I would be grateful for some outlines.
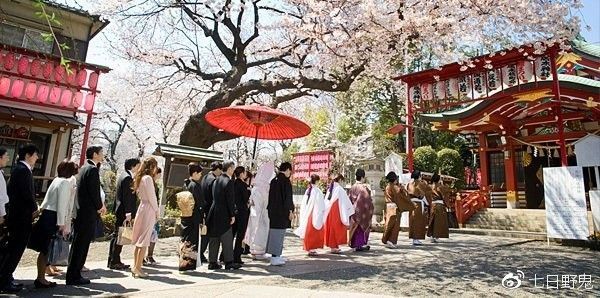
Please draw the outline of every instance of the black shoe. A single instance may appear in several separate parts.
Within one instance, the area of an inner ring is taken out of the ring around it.
[[[222,266],[217,263],[211,263],[213,262],[209,263],[208,268],[210,270],[217,270],[222,269]]]
[[[208,263],[208,259],[203,255],[200,256],[201,263]]]
[[[242,266],[241,264],[235,263],[229,263],[225,265],[225,270],[236,270],[241,268]]]
[[[109,269],[116,270],[126,270],[130,268],[130,265],[126,265],[122,263],[116,263],[118,264],[113,264],[109,266]]]
[[[7,293],[12,294],[17,293],[22,290],[22,287],[18,287],[11,283],[8,284],[8,285],[0,289],[0,293]]]
[[[234,260],[234,263],[242,265],[245,264],[241,259],[237,260]]]
[[[12,283],[11,284],[16,287],[23,288],[24,286],[24,284],[23,283],[15,282],[14,280],[10,282]]]
[[[370,249],[370,247],[371,246],[367,245],[363,247],[365,251],[369,251]]]
[[[34,281],[34,285],[36,289],[42,289],[53,288],[57,286],[58,285],[54,282],[49,282],[48,284],[44,284],[39,281],[37,279]]]
[[[83,285],[90,284],[91,282],[90,280],[82,277],[81,278],[74,280],[68,280],[66,281],[66,285]]]

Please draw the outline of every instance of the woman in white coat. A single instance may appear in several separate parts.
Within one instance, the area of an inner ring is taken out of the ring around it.
[[[247,229],[244,241],[250,248],[250,252],[254,259],[267,259],[265,255],[269,230],[269,219],[267,210],[270,182],[275,175],[275,168],[273,163],[269,162],[264,164],[259,167],[256,175],[252,183],[254,186],[251,191],[251,194],[249,199],[251,207],[250,208],[250,215]]]

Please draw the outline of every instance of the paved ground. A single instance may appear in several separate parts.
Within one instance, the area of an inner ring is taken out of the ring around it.
[[[144,280],[131,278],[128,273],[109,270],[105,268],[108,243],[93,243],[87,265],[93,270],[85,275],[94,281],[91,285],[84,287],[64,287],[64,276],[55,279],[59,284],[58,288],[51,290],[33,290],[31,285],[35,273],[34,262],[35,256],[31,251],[27,252],[15,277],[23,281],[30,288],[20,295],[30,297],[45,297],[53,295],[81,296],[94,295],[118,296],[227,297],[333,297],[370,297],[364,294],[376,296],[429,296],[434,295],[470,297],[483,296],[579,296],[600,297],[600,254],[586,249],[553,245],[548,247],[545,242],[483,236],[452,234],[450,239],[438,244],[427,243],[421,247],[409,246],[405,233],[401,234],[402,244],[400,249],[394,250],[385,249],[379,244],[380,234],[374,233],[372,241],[372,251],[364,253],[345,252],[341,255],[324,254],[315,258],[306,257],[297,238],[290,234],[286,239],[286,248],[284,253],[290,260],[285,267],[271,267],[265,262],[247,260],[247,265],[238,272],[209,271],[204,267],[193,273],[181,274],[177,272],[175,252],[177,238],[161,239],[155,254],[161,264],[147,270],[151,278]],[[518,269],[525,274],[519,289],[507,289],[502,286],[503,277],[509,273],[517,274]],[[554,286],[563,287],[563,275],[573,275],[575,281],[564,280],[567,286],[582,287],[578,289],[562,288],[553,290]],[[131,260],[131,249],[126,248],[123,253],[126,260]],[[589,284],[584,283],[587,278],[592,279]]]

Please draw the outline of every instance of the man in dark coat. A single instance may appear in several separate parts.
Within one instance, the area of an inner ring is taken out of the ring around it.
[[[224,173],[215,180],[213,186],[213,202],[207,217],[208,224],[209,250],[209,269],[213,270],[222,268],[217,262],[217,257],[219,250],[219,246],[222,246],[224,261],[226,270],[233,270],[238,269],[242,266],[233,262],[233,241],[232,226],[235,221],[234,181],[231,179],[234,172],[234,163],[230,161],[223,163],[223,169]]]
[[[36,146],[32,144],[28,144],[19,148],[18,161],[14,166],[12,170],[10,179],[7,185],[7,192],[9,199],[6,224],[8,229],[8,240],[5,260],[0,268],[0,291],[6,293],[16,293],[22,289],[22,284],[16,284],[13,279],[12,275],[16,269],[26,247],[32,230],[32,224],[33,218],[37,216],[38,207],[35,201],[35,195],[32,171],[38,159],[38,150]]]
[[[292,186],[290,179],[292,172],[292,167],[290,163],[284,161],[279,168],[279,172],[275,178],[273,178],[270,184],[269,194],[268,211],[270,223],[270,227],[267,248],[267,253],[271,254],[271,265],[280,266],[285,264],[285,260],[281,257],[286,229],[291,227],[291,221],[293,217],[294,208]]]
[[[203,222],[204,209],[206,205],[202,192],[200,182],[203,168],[197,163],[193,162],[188,164],[188,168],[189,178],[184,180],[183,188],[192,194],[194,201],[194,205],[191,218],[182,219],[182,226],[190,230],[186,234],[182,233],[182,242],[186,244],[186,249],[190,249],[196,253],[198,252],[199,236],[199,225]],[[196,260],[190,260],[189,266],[185,268],[180,267],[180,272],[182,269],[195,270],[196,266]],[[206,261],[201,259],[201,263]]]
[[[250,193],[249,186],[246,182],[247,172],[245,168],[240,166],[234,170],[235,179],[234,183],[235,203],[236,213],[235,218],[235,223],[233,227],[234,237],[235,235],[234,250],[234,263],[243,264],[241,257],[244,251],[243,242],[248,224],[249,216],[250,215],[249,202]]]
[[[100,178],[98,166],[104,159],[103,147],[98,146],[90,146],[86,151],[86,156],[87,160],[80,170],[77,186],[77,200],[78,208],[74,222],[73,235],[73,240],[70,251],[69,260],[66,276],[66,285],[80,285],[89,284],[90,280],[82,277],[81,272],[86,260],[90,244],[93,239],[99,214],[104,214],[106,209],[102,202],[100,192]]]
[[[222,175],[222,163],[217,161],[211,162],[211,171],[203,177],[200,183],[200,186],[205,205],[203,209],[203,218],[206,219],[211,206],[213,201],[212,187],[214,182],[216,178]],[[200,245],[200,253],[201,263],[207,263],[208,261],[205,256],[205,253],[208,247],[209,241],[209,237],[202,237]],[[204,222],[208,226],[208,222]]]
[[[125,172],[119,178],[117,182],[116,198],[115,202],[114,213],[116,217],[115,227],[113,237],[110,243],[108,263],[108,268],[116,270],[122,270],[127,269],[131,266],[122,263],[120,256],[122,250],[122,246],[117,244],[117,237],[119,229],[125,223],[131,223],[131,221],[135,216],[137,207],[136,206],[136,195],[132,188],[133,184],[133,176],[137,171],[140,165],[140,160],[137,158],[126,159],[124,166]]]

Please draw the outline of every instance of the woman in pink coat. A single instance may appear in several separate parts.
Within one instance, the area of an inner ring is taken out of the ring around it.
[[[152,157],[148,157],[143,162],[137,173],[135,175],[133,188],[136,192],[140,201],[140,205],[137,211],[133,227],[133,231],[132,242],[135,246],[134,255],[134,264],[131,271],[134,278],[143,278],[149,276],[141,270],[146,250],[150,244],[153,228],[159,216],[159,211],[153,177],[157,174],[157,161]]]

